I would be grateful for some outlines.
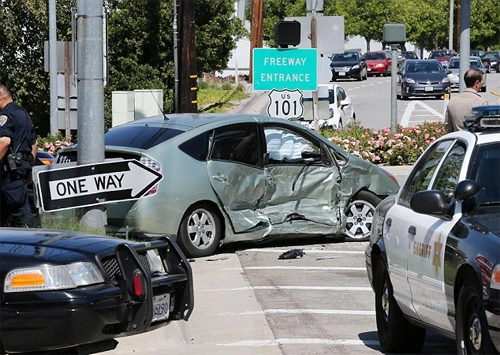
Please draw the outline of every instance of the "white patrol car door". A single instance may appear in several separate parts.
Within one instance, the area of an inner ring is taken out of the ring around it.
[[[410,240],[410,246],[408,264],[408,280],[412,296],[412,304],[420,319],[425,322],[450,331],[454,331],[454,324],[449,320],[444,281],[444,255],[446,247],[447,238],[452,228],[461,217],[458,213],[450,220],[441,216],[425,215],[414,212],[410,209],[408,216],[408,236]],[[451,203],[454,191],[459,179],[460,170],[466,150],[463,144],[451,141],[441,143],[445,149],[452,142],[446,153],[440,160],[435,171],[432,175],[428,189],[439,190],[445,194],[447,203]]]

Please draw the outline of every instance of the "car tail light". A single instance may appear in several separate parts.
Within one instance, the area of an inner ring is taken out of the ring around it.
[[[133,276],[133,288],[134,296],[138,297],[139,298],[144,298],[146,295],[145,281],[143,275],[144,274],[138,269],[134,271]]]
[[[140,162],[144,165],[156,171],[161,173],[161,167],[160,163],[150,158],[146,157],[140,157]],[[146,196],[156,194],[158,190],[158,184],[156,184],[144,195]]]

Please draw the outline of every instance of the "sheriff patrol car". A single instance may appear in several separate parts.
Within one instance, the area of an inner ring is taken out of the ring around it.
[[[427,328],[456,340],[458,354],[494,354],[500,352],[500,105],[475,107],[475,116],[465,121],[467,130],[448,134],[435,141],[420,157],[398,193],[382,201],[376,209],[370,241],[365,254],[368,277],[375,294],[378,335],[383,350],[387,352],[416,352],[422,350]]]

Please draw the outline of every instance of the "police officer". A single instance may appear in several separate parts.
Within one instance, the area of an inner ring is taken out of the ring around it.
[[[28,200],[28,183],[31,179],[31,172],[37,149],[36,139],[37,137],[30,117],[27,112],[14,102],[10,90],[4,85],[0,83],[0,174],[1,178],[0,193],[1,200],[0,213],[2,226],[23,227],[36,227],[38,223],[36,218],[32,214]]]

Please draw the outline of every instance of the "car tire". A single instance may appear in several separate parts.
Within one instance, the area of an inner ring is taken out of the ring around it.
[[[200,204],[194,206],[187,211],[184,216],[179,229],[177,242],[187,257],[200,257],[212,255],[218,248],[222,232],[220,218],[216,210],[209,205],[205,204]]]
[[[377,265],[374,283],[375,289],[375,301],[376,321],[379,339],[382,349],[388,353],[404,353],[408,352],[415,353],[419,352],[423,346],[425,341],[426,330],[411,324],[404,316],[393,294],[393,288],[386,268],[381,260]]]
[[[404,92],[404,88],[402,85],[401,89],[401,93],[400,96],[401,100],[408,100],[408,97],[403,94]]]
[[[376,206],[380,203],[381,199],[373,193],[366,191],[361,191],[351,200],[346,209],[347,220],[344,233],[346,241],[365,241],[369,239],[373,220],[373,216]]]
[[[487,322],[483,303],[482,299],[480,283],[474,276],[470,276],[464,283],[462,287],[458,298],[456,320],[456,336],[457,354],[497,354],[489,334]]]

